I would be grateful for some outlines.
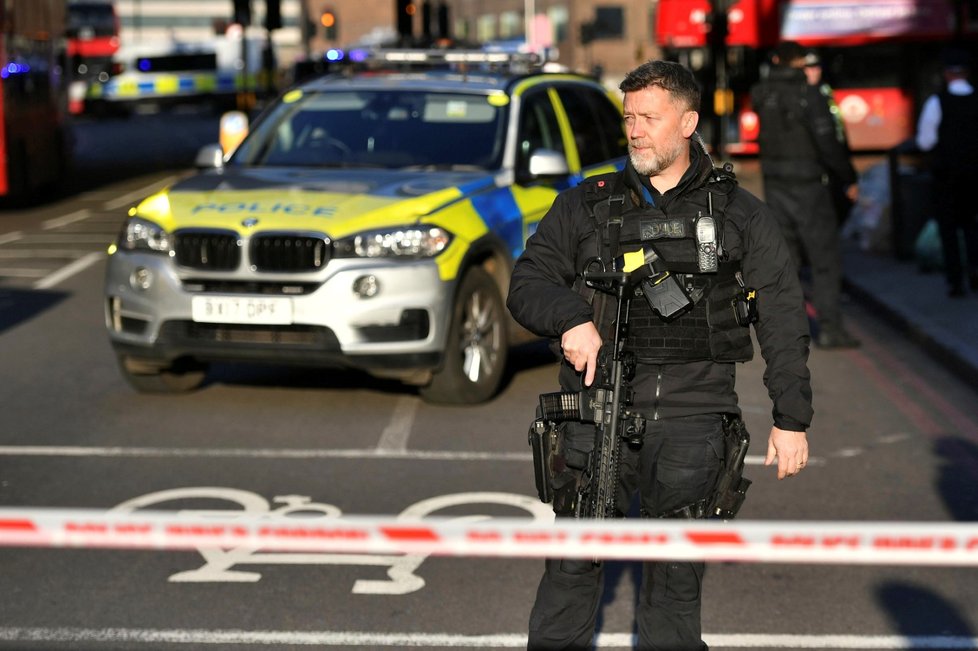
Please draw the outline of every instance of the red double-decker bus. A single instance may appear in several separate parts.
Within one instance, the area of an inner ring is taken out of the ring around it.
[[[29,197],[60,180],[68,166],[70,150],[66,104],[66,85],[63,72],[64,50],[65,0],[0,0],[0,136],[0,196]]]
[[[119,21],[114,2],[107,0],[68,0],[66,33],[67,41],[67,71],[70,78],[69,95],[69,108],[71,113],[78,114],[85,110],[84,101],[89,86],[94,83],[104,84],[120,71],[113,58],[120,48]]]
[[[769,60],[771,49],[781,40],[792,40],[817,50],[821,55],[824,81],[832,85],[853,151],[883,151],[913,136],[916,113],[925,96],[936,89],[939,51],[951,41],[965,39],[974,31],[965,14],[968,4],[957,0],[733,0],[679,0],[660,0],[656,24],[657,38],[667,57],[682,62],[703,75],[704,86],[710,91],[716,75],[708,47],[714,7],[726,13],[725,56],[721,62],[723,79],[710,128],[719,129],[726,154],[756,154],[758,121],[749,104],[749,90]]]

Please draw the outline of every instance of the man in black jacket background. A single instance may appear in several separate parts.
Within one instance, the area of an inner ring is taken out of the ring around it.
[[[851,348],[860,344],[844,327],[841,307],[842,259],[832,182],[841,184],[850,200],[855,201],[858,196],[857,174],[851,164],[847,145],[821,86],[808,83],[804,70],[807,52],[797,43],[788,41],[779,44],[773,59],[774,65],[767,78],[752,88],[752,102],[760,121],[759,146],[765,201],[773,208],[798,270],[808,265],[811,271],[812,299],[818,326],[814,344],[823,348]]]
[[[600,257],[608,267],[617,255],[654,245],[692,299],[693,307],[677,319],[663,320],[641,296],[633,300],[625,348],[637,357],[631,409],[647,418],[641,447],[624,447],[618,509],[624,516],[637,492],[644,517],[661,517],[708,498],[721,467],[724,417],[740,414],[735,391],[735,362],[750,360],[754,352],[749,326],[737,323],[731,303],[748,287],[756,290],[757,318],[753,325],[766,365],[765,382],[773,402],[773,423],[768,440],[766,464],[776,463],[779,480],[799,473],[809,459],[806,432],[812,417],[810,378],[807,361],[810,338],[800,285],[778,225],[765,204],[738,185],[730,172],[715,168],[696,132],[700,92],[693,75],[679,64],[652,60],[629,73],[621,84],[629,158],[624,171],[590,178],[559,195],[529,241],[515,268],[507,303],[516,320],[533,332],[559,343],[562,359],[558,377],[563,391],[578,391],[593,384],[600,347],[610,340],[615,310],[580,283],[581,275],[590,259]],[[602,592],[603,567],[588,560],[548,559],[530,617],[529,649],[590,648]],[[703,562],[645,562],[636,617],[641,649],[703,650],[700,611]],[[594,443],[595,426],[574,422],[561,425],[567,466],[554,481],[554,505],[558,518],[572,516],[564,490],[574,490]],[[715,221],[720,260],[714,269],[699,270],[697,227],[705,217]],[[599,218],[623,197],[621,232],[614,238]]]

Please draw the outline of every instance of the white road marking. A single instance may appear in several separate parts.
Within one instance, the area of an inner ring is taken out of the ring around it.
[[[0,446],[0,455],[9,456],[119,457],[226,457],[272,459],[356,458],[363,459],[373,458],[384,459],[488,461],[532,461],[531,453],[512,453],[403,450],[381,449],[275,449],[209,448],[97,447],[55,446]]]
[[[20,268],[0,268],[0,276],[11,278],[40,278],[46,275],[49,271],[42,269]]]
[[[66,249],[0,249],[0,258],[5,259],[61,259],[65,258],[74,259],[78,258],[81,252],[80,250],[64,248]]]
[[[90,210],[86,209],[82,209],[60,217],[47,220],[42,223],[42,228],[48,230],[61,227],[73,223],[87,219],[91,214]]]
[[[379,447],[371,449],[289,449],[205,448],[111,447],[54,446],[0,446],[0,456],[128,457],[222,457],[276,459],[301,459],[330,458],[432,460],[441,461],[532,461],[532,454],[528,452],[469,452],[426,450],[413,450]],[[747,455],[745,465],[764,465],[764,456]],[[811,457],[808,465],[823,465],[825,460],[817,457]]]
[[[0,235],[0,245],[5,244],[19,240],[23,237],[23,233],[19,231],[15,231]]]
[[[303,632],[262,630],[147,629],[115,628],[94,629],[72,628],[0,627],[0,641],[30,642],[174,644],[213,644],[331,646],[484,648],[526,648],[527,638],[522,634],[465,635],[442,633],[401,633],[318,631]],[[961,636],[830,635],[722,634],[704,634],[703,639],[709,646],[719,648],[840,649],[978,649],[978,638]],[[596,639],[596,648],[634,648],[635,636],[625,633],[602,633]]]
[[[100,252],[92,252],[61,268],[38,281],[33,285],[33,289],[48,289],[56,285],[70,277],[82,271],[98,261],[105,255]]]
[[[93,244],[107,247],[115,238],[115,234],[83,234],[61,233],[56,232],[44,233],[37,232],[29,234],[20,239],[22,242],[30,244],[79,245],[89,245]]]
[[[377,450],[383,452],[397,452],[406,451],[407,443],[420,401],[416,398],[411,396],[402,396],[398,400],[388,425],[383,431],[377,446]]]

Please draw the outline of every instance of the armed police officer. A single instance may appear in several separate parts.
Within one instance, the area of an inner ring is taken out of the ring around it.
[[[636,357],[630,410],[645,416],[645,429],[638,444],[624,447],[617,504],[619,515],[628,513],[633,494],[639,493],[642,517],[700,517],[721,470],[726,422],[740,416],[735,389],[735,363],[752,359],[751,321],[767,366],[765,381],[774,406],[765,464],[776,463],[779,480],[800,473],[809,459],[806,432],[813,414],[807,357],[810,340],[800,285],[778,226],[765,204],[739,186],[731,172],[715,168],[696,131],[701,93],[692,74],[679,64],[651,60],[629,73],[621,83],[630,159],[622,172],[593,177],[559,195],[516,263],[507,307],[523,326],[558,343],[563,356],[558,378],[564,392],[584,389],[594,382],[602,345],[608,343],[616,324],[614,300],[581,282],[588,267],[614,268],[616,258],[635,249],[654,248],[667,269],[658,274],[676,278],[689,303],[680,315],[663,319],[650,300],[632,300],[625,347]],[[601,599],[603,565],[589,560],[548,559],[530,617],[529,648],[589,648]],[[705,565],[699,562],[645,562],[636,619],[641,649],[703,650],[700,618],[701,586]],[[578,483],[595,443],[595,426],[581,421],[561,424],[562,465],[553,483],[554,508],[559,518],[573,515],[574,499],[565,493]],[[700,258],[704,238],[717,256]],[[743,315],[734,312],[751,295]],[[714,225],[713,235],[698,225]]]
[[[752,89],[752,101],[760,121],[759,142],[765,201],[772,207],[786,239],[796,267],[800,270],[806,265],[811,269],[812,303],[816,312],[818,328],[815,344],[822,348],[853,348],[861,343],[844,328],[841,306],[842,276],[842,256],[832,184],[838,182],[851,202],[858,197],[857,175],[851,163],[845,137],[824,93],[826,87],[810,84],[804,71],[807,53],[798,43],[787,41],[778,45],[769,76]]]

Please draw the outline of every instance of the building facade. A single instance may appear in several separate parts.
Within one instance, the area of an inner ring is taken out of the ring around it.
[[[440,14],[451,38],[477,42],[522,41],[527,33],[535,46],[551,48],[558,62],[580,72],[598,71],[612,85],[628,70],[659,53],[652,39],[656,0],[426,0],[415,0],[410,20],[415,36],[424,33],[422,18],[429,18],[429,30],[437,35],[440,31],[435,23]],[[282,27],[272,32],[280,66],[286,67],[298,59],[321,57],[327,49],[396,41],[398,14],[408,0],[280,0]],[[122,44],[158,41],[202,42],[224,31],[233,19],[234,0],[115,0],[120,22],[120,37]],[[264,34],[265,0],[251,0],[252,25],[246,29],[251,36]]]

